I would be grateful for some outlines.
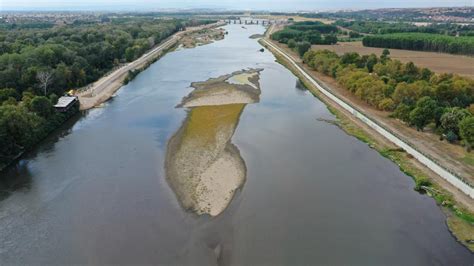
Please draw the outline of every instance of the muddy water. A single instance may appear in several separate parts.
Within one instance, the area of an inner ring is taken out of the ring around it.
[[[393,164],[363,143],[317,118],[334,119],[324,105],[301,88],[292,74],[274,61],[272,54],[258,52],[261,46],[247,36],[263,32],[263,27],[231,25],[225,40],[209,45],[168,54],[119,91],[118,95],[103,108],[92,110],[47,140],[15,166],[1,176],[0,227],[0,264],[62,264],[71,263],[106,264],[183,264],[202,265],[225,264],[235,265],[252,264],[288,265],[301,264],[329,264],[472,265],[473,255],[454,240],[447,230],[443,214],[431,199],[413,191],[413,182]],[[247,105],[241,115],[231,142],[239,149],[246,168],[246,181],[225,211],[213,218],[184,211],[164,175],[164,161],[168,141],[181,126],[187,115],[186,109],[174,107],[191,91],[190,84],[231,73],[244,68],[264,68],[260,75],[261,94],[259,103]]]

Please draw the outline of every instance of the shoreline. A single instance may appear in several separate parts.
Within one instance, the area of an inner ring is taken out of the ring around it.
[[[161,43],[144,54],[139,58],[123,66],[94,82],[90,88],[85,91],[77,92],[76,94],[79,98],[81,111],[90,109],[98,106],[107,101],[124,85],[123,83],[129,75],[129,71],[142,71],[150,65],[168,52],[187,34],[206,29],[220,27],[225,25],[225,22],[216,22],[218,23],[209,24],[196,27],[191,27],[184,31],[176,32]]]
[[[168,141],[165,159],[165,167],[166,179],[182,207],[199,215],[207,214],[213,217],[223,212],[231,202],[236,192],[242,188],[246,180],[247,169],[244,161],[237,146],[232,143],[232,139],[246,105],[259,102],[260,89],[259,82],[259,74],[263,69],[251,69],[238,71],[202,82],[194,82],[190,85],[195,89],[181,100],[177,108],[186,108],[187,115],[181,126]],[[229,83],[232,78],[239,79],[243,84]]]
[[[29,154],[29,152],[33,151],[38,148],[39,145],[57,131],[62,129],[66,124],[74,118],[80,116],[81,112],[78,107],[76,107],[77,109],[69,114],[67,114],[67,118],[57,127],[46,133],[45,136],[32,146],[27,149],[23,150],[20,152],[7,163],[0,165],[0,174],[6,172],[11,167],[23,159],[23,157]]]
[[[466,241],[474,239],[473,223],[469,221],[473,211],[467,208],[473,207],[470,203],[471,199],[466,198],[470,196],[460,197],[456,197],[459,191],[444,179],[401,150],[397,146],[353,115],[322,93],[309,82],[307,82],[305,77],[289,63],[287,59],[274,52],[273,48],[266,45],[260,40],[259,43],[271,52],[276,58],[278,62],[291,71],[312,94],[324,103],[331,113],[335,115],[337,119],[336,126],[338,126],[348,134],[357,138],[366,143],[372,148],[376,150],[383,156],[399,166],[400,170],[412,178],[415,182],[415,189],[420,181],[428,179],[433,180],[435,191],[439,191],[438,195],[427,190],[424,192],[434,199],[437,204],[446,215],[446,225],[457,241],[470,250],[474,252],[474,243],[469,243]],[[445,206],[445,201],[453,201],[454,204],[450,206]],[[467,214],[467,218],[463,216]]]

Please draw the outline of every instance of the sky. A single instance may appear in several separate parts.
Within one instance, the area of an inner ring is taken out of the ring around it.
[[[83,10],[140,11],[147,10],[149,11],[174,8],[178,9],[199,8],[210,8],[234,10],[258,10],[281,11],[306,11],[345,9],[369,9],[393,7],[411,7],[474,6],[474,0],[366,0],[361,0],[357,1],[351,0],[132,0],[0,0],[0,11],[11,10]]]

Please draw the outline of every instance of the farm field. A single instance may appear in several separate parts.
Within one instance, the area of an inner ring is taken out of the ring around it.
[[[389,49],[391,58],[400,60],[405,63],[411,61],[418,66],[428,68],[437,73],[453,73],[473,78],[474,76],[474,57],[447,54],[443,53],[429,52],[413,51],[394,49]],[[356,52],[362,55],[374,53],[374,54],[380,55],[384,48],[364,47],[361,42],[347,42],[345,43],[341,42],[335,45],[313,45],[312,48],[318,50],[327,49],[335,52],[340,55],[349,52]]]

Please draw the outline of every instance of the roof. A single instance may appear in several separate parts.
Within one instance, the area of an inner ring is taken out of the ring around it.
[[[73,103],[78,99],[75,97],[64,96],[60,97],[56,105],[54,105],[54,107],[59,108],[65,108],[69,106],[69,105]]]

